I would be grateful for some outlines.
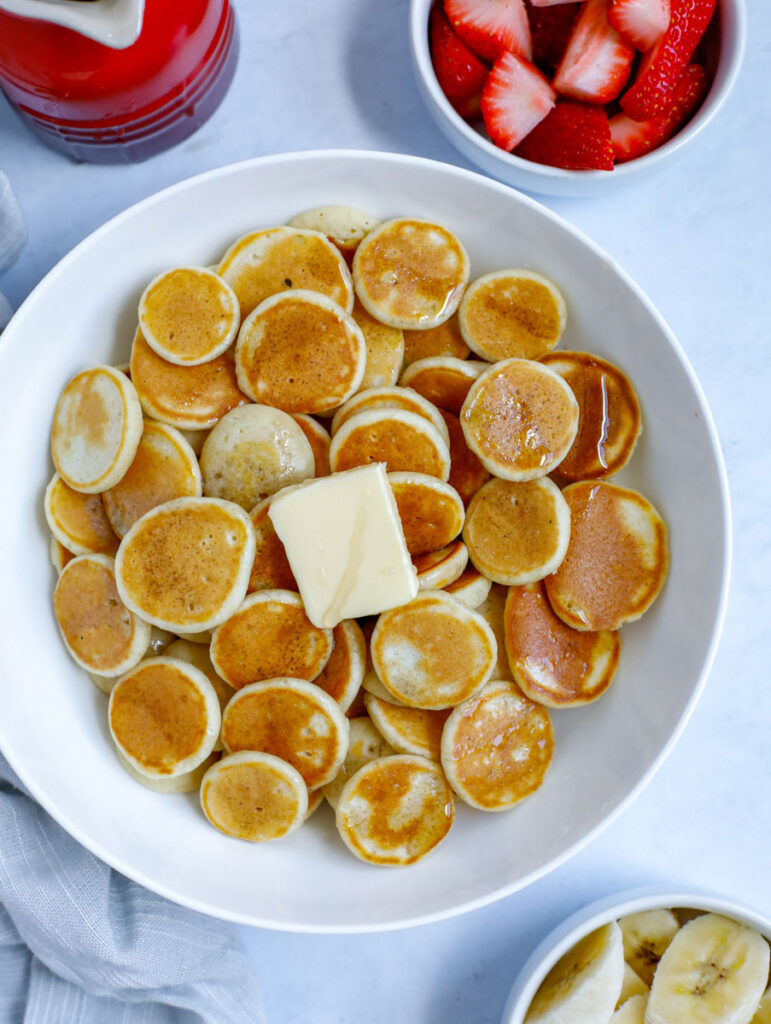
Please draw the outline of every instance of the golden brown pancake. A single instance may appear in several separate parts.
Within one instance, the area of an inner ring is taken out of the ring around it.
[[[365,695],[365,703],[364,714],[368,713],[366,709],[366,695],[369,694],[383,700],[406,706],[393,695],[383,684],[380,680],[371,664],[371,660],[368,661],[367,669],[364,675],[362,683],[362,689]]]
[[[417,360],[404,370],[400,379],[401,386],[412,388],[440,409],[458,415],[465,399],[473,383],[487,368],[487,364],[477,361],[459,359],[448,356],[438,356]]]
[[[362,686],[359,690],[350,706],[345,713],[350,720],[367,715],[365,701],[365,691]]]
[[[119,542],[107,518],[101,494],[87,494],[73,490],[64,481],[59,474],[55,473],[46,490],[44,504],[46,519],[55,539],[73,554],[102,553],[114,556]]]
[[[402,218],[385,222],[366,236],[357,249],[353,265],[353,275],[356,294],[371,315],[383,322],[402,329],[425,329],[437,326],[447,320],[457,309],[469,276],[469,259],[459,239],[445,228],[429,222],[410,218]]]
[[[469,354],[469,350],[461,334],[456,314],[439,326],[425,330],[409,330],[404,332],[404,368],[419,360],[439,356],[449,356],[460,359],[465,359]]]
[[[467,443],[490,472],[499,477],[511,480],[528,480],[547,475],[563,460],[575,439],[578,422],[578,403],[568,385],[559,375],[538,363],[520,359],[508,359],[491,366],[471,387],[461,410],[460,420]]]
[[[343,424],[358,413],[375,409],[401,409],[421,416],[433,425],[448,445],[449,434],[442,418],[441,411],[412,389],[396,386],[385,386],[361,390],[335,412],[331,426],[331,432],[333,437]]]
[[[491,587],[491,581],[480,573],[474,566],[468,565],[457,579],[446,585],[443,589],[461,603],[472,609],[477,608],[485,602],[489,595]]]
[[[322,232],[339,249],[349,265],[359,244],[366,234],[379,225],[380,221],[364,211],[354,207],[339,205],[330,205],[305,211],[295,217],[289,222],[290,226]]]
[[[149,345],[138,330],[132,347],[131,373],[142,407],[148,417],[187,430],[197,430],[211,427],[230,410],[246,402],[248,398],[238,389],[233,352],[229,350],[211,361],[195,366],[178,366],[163,360]]]
[[[335,778],[323,787],[323,793],[332,808],[336,809],[340,794],[349,779],[365,764],[382,757],[393,755],[395,752],[374,726],[364,709],[361,717],[352,717],[349,722],[349,742],[347,754]]]
[[[506,656],[505,645],[505,604],[508,592],[506,587],[498,584],[492,584],[486,599],[474,609],[486,620],[496,638],[497,648],[497,660],[490,678],[500,680],[513,681],[513,676]]]
[[[534,359],[550,351],[558,344],[565,327],[566,311],[564,299],[554,284],[542,275],[532,271],[518,269],[497,271],[476,280],[469,285],[459,309],[459,324],[465,341],[478,356],[491,362],[511,358]]]
[[[463,503],[467,506],[473,496],[486,481],[490,478],[490,474],[477,457],[468,447],[458,417],[441,409],[440,411],[448,429],[451,464],[449,482],[461,496]]]
[[[422,416],[400,409],[376,408],[357,413],[341,426],[332,439],[330,450],[330,464],[334,473],[375,462],[384,463],[388,472],[412,472],[423,473],[447,481],[450,469],[449,450],[438,430]]]
[[[329,450],[331,439],[328,431],[315,419],[309,414],[292,414],[292,418],[300,427],[310,444],[314,458],[316,478],[330,475]]]
[[[579,632],[565,625],[552,611],[542,582],[510,588],[505,606],[505,649],[515,681],[530,699],[550,707],[578,706],[591,702],[603,694],[610,684],[618,663],[620,643],[615,631]]]
[[[415,556],[412,561],[418,576],[419,590],[436,590],[444,588],[460,577],[465,570],[468,562],[468,551],[463,541],[457,540],[444,547],[431,552],[426,552]]]
[[[295,767],[301,774],[309,790],[318,788],[335,778],[348,750],[349,724],[336,702],[319,687],[299,679],[280,677],[251,684],[238,691],[225,710],[222,725],[222,738],[226,749],[231,753],[241,750],[260,751],[273,754]]]
[[[450,707],[466,699],[482,687],[489,677],[496,659],[496,642],[493,633],[482,617],[453,599],[450,595],[438,591],[420,594],[408,604],[381,615],[372,636],[371,655],[374,668],[387,690],[401,702],[411,707],[438,709]]]
[[[304,289],[322,294],[350,312],[353,301],[353,289],[350,274],[344,260],[334,245],[322,233],[290,227],[276,227],[248,234],[234,243],[223,258],[216,272],[232,287],[239,300],[242,320],[246,318],[257,306],[270,296],[288,289]]]
[[[239,689],[247,684],[285,675],[309,681],[315,679],[327,663],[332,651],[332,630],[315,627],[308,619],[299,595],[286,590],[267,590],[250,594],[236,612],[214,631],[210,648],[212,661],[218,673],[234,688]]]
[[[278,589],[296,591],[297,585],[288,560],[285,549],[275,530],[268,514],[271,498],[266,498],[255,507],[251,515],[256,537],[256,551],[247,592]]]
[[[602,481],[588,481],[569,485],[562,493],[570,509],[572,524],[571,537],[566,556],[557,572],[546,580],[546,590],[553,610],[568,625],[580,630],[618,629],[625,622],[635,621],[649,608],[663,587],[668,572],[668,550],[666,525],[652,504],[639,493]]]
[[[355,619],[349,619],[341,622],[332,629],[333,645],[332,653],[323,669],[314,680],[315,685],[319,686],[335,700],[343,711],[347,711],[359,691],[365,670],[367,658],[367,648],[363,633]]]
[[[438,765],[426,759],[409,755],[398,755],[375,760],[361,768],[347,783],[341,794],[336,813],[336,824],[343,840],[354,855],[367,862],[379,865],[398,867],[413,864],[437,847],[449,832],[454,816],[454,806],[451,791]]]
[[[255,402],[276,407],[287,413],[320,413],[342,404],[360,388],[366,365],[366,345],[359,326],[346,311],[324,296],[310,291],[293,290],[273,296],[261,303],[243,323],[236,343],[236,364],[239,386]]]
[[[324,793],[322,787],[308,794],[308,809],[305,815],[305,821],[307,821],[315,812],[324,801]]]
[[[122,480],[102,496],[106,514],[116,534],[122,538],[139,518],[153,508],[175,498],[200,496],[202,492],[201,474],[195,454],[178,430],[165,424],[147,420],[144,425],[143,435],[133,461]]]
[[[490,480],[479,490],[470,503],[463,532],[463,538],[474,566],[494,582],[507,585],[519,585],[534,582],[555,571],[565,556],[570,536],[570,512],[557,486],[548,477],[523,482],[495,479]]]
[[[364,389],[395,385],[401,371],[404,353],[404,338],[401,330],[382,323],[369,314],[357,298],[352,313],[354,319],[362,331],[366,346],[366,363],[364,375],[360,387]]]
[[[217,696],[222,713],[235,692],[217,673],[210,659],[208,646],[196,643],[180,638],[176,638],[163,649],[164,656],[180,660],[194,666],[204,674],[211,684]],[[213,749],[217,751],[222,749],[222,743],[219,735]]]
[[[50,537],[50,555],[51,561],[58,574],[61,574],[64,568],[75,556],[54,537]]]
[[[482,691],[454,709],[445,725],[442,741],[441,763],[447,778],[455,793],[469,805],[489,812],[506,810],[534,792],[541,786],[553,754],[553,732],[548,713],[545,708],[529,700],[514,683],[493,680]]]
[[[384,701],[367,692],[365,702],[369,715],[379,732],[398,753],[420,756],[439,762],[440,758],[441,738],[444,724],[451,710],[429,710],[417,708],[410,708]]]
[[[558,478],[567,481],[608,477],[619,471],[632,457],[641,429],[641,414],[638,399],[629,379],[619,368],[597,356],[584,352],[558,352],[543,356],[540,361],[565,379],[578,400],[579,408],[578,432],[572,447],[557,469]]]
[[[430,476],[418,473],[400,473],[389,473],[388,479],[396,501],[408,551],[413,555],[434,551],[449,544],[460,533],[464,519],[464,506],[459,494],[450,485]]]
[[[164,504],[145,514],[123,539],[116,557],[116,576],[119,593],[126,605],[149,622],[177,633],[202,632],[227,619],[239,606],[245,596],[255,552],[254,528],[248,515],[236,505],[213,498],[181,498]]]

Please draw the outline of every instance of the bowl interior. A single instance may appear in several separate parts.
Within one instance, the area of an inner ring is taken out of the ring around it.
[[[0,349],[0,456],[8,488],[0,512],[3,548],[0,745],[37,798],[74,836],[120,871],[179,901],[211,913],[258,925],[305,930],[346,930],[386,928],[438,918],[494,899],[527,883],[567,857],[622,806],[658,764],[693,706],[714,651],[724,605],[729,556],[727,492],[719,449],[701,391],[675,339],[648,301],[608,257],[555,216],[522,195],[467,171],[409,157],[335,152],[290,155],[233,165],[182,183],[123,213],[77,247],[36,289],[5,332]],[[487,815],[461,807],[447,843],[419,865],[404,871],[381,871],[354,860],[341,845],[326,805],[304,829],[282,842],[259,846],[227,840],[207,825],[191,797],[160,796],[143,789],[124,773],[114,755],[106,727],[106,699],[65,655],[51,610],[52,570],[41,497],[52,470],[48,451],[51,416],[60,390],[74,372],[93,363],[127,360],[140,296],[148,280],[173,264],[211,264],[241,233],[285,221],[300,210],[326,203],[351,203],[381,216],[411,214],[435,219],[456,231],[468,248],[474,276],[505,266],[526,266],[552,276],[566,295],[569,317],[563,347],[594,351],[622,366],[639,390],[645,430],[624,482],[645,492],[670,525],[672,573],[660,600],[641,622],[624,630],[619,674],[609,693],[593,707],[553,714],[557,751],[543,789],[509,814]]]

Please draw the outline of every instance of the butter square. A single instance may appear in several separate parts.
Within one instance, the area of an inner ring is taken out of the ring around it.
[[[283,544],[309,618],[316,627],[331,628],[344,619],[374,614],[402,605],[415,597],[418,591],[417,575],[407,549],[397,507],[383,464],[376,463],[305,482],[274,495],[268,513]]]

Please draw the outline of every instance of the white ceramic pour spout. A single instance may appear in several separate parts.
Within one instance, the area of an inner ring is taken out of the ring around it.
[[[138,37],[142,27],[145,0],[52,0],[0,0],[0,8],[9,13],[66,27],[111,48],[124,49],[132,45]]]

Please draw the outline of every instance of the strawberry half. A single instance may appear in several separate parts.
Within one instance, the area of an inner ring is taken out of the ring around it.
[[[628,116],[637,121],[647,121],[665,114],[672,104],[676,88],[686,68],[714,13],[717,0],[671,0],[671,13],[669,26],[660,40],[645,57],[636,80],[620,101],[622,109]]]
[[[430,33],[432,60],[437,80],[444,94],[453,102],[464,101],[470,96],[480,91],[487,77],[488,69],[465,45],[452,30],[449,24],[439,9],[433,7],[430,18]]]
[[[543,8],[563,5],[567,3],[574,2],[574,0],[528,0],[533,7]]]
[[[546,117],[556,101],[556,95],[547,79],[534,65],[512,53],[504,53],[496,62],[483,89],[481,107],[485,126],[491,139],[497,146],[510,151],[542,120]]]
[[[561,0],[558,5],[544,6],[542,1],[537,5],[534,0],[529,1],[528,10],[533,50],[533,62],[544,71],[553,74],[559,64],[564,53],[579,9],[579,4],[574,2],[566,3]]]
[[[561,100],[546,117],[531,132],[516,150],[516,155],[535,162],[572,170],[613,170],[613,154],[608,119],[601,107]]]
[[[568,44],[553,81],[554,88],[563,95],[589,103],[605,104],[617,97],[626,83],[630,74],[635,51],[608,22],[607,15],[608,0],[587,0],[573,28]]]
[[[451,101],[453,107],[462,118],[468,121],[478,119],[481,115],[481,103],[482,93],[481,90],[462,100]]]
[[[668,27],[671,13],[670,0],[610,0],[608,12],[608,21],[627,42],[643,52],[648,50],[656,44]]]
[[[660,117],[644,122],[636,121],[622,113],[611,118],[609,123],[615,161],[619,163],[635,159],[656,148],[673,136],[687,121],[700,104],[709,89],[709,79],[705,70],[699,65],[691,64],[686,69],[675,90],[673,101],[669,111]]]
[[[505,51],[519,54],[528,60],[532,60],[532,48],[528,19],[523,0],[444,0],[445,12],[452,28],[471,50],[481,59],[493,62]]]

